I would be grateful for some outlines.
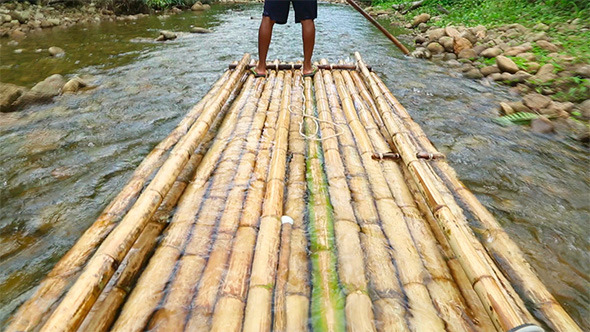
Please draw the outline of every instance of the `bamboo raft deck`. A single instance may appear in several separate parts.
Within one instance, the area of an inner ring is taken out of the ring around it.
[[[488,211],[462,183],[400,103],[357,53],[356,64],[329,64],[324,60],[314,78],[303,78],[298,64],[273,63],[266,78],[255,78],[247,69],[254,64],[246,53],[240,62],[232,65],[179,124],[141,163],[127,184],[11,318],[7,331],[308,331],[544,331],[540,326],[558,331],[581,331],[541,282],[518,248]],[[477,236],[469,226],[475,224],[485,231]]]

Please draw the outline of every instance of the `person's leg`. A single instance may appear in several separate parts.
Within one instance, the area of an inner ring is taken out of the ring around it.
[[[259,29],[258,38],[258,48],[259,60],[256,69],[255,69],[258,74],[264,75],[266,72],[266,60],[269,47],[271,40],[273,27],[275,23],[269,16],[263,16]]]
[[[312,72],[312,64],[311,60],[315,43],[315,25],[313,19],[306,19],[301,21],[302,29],[303,48],[304,54],[304,59],[302,71],[303,74],[307,74]]]

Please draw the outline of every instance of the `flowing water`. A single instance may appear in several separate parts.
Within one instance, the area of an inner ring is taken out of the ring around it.
[[[213,6],[210,11],[159,18],[153,16],[125,22],[106,22],[32,34],[14,47],[1,40],[1,81],[30,87],[51,74],[87,75],[97,88],[74,95],[59,96],[52,103],[30,107],[22,112],[0,115],[0,323],[28,297],[38,283],[124,185],[135,168],[149,151],[172,130],[185,113],[201,98],[230,62],[239,59],[244,52],[256,53],[260,5]],[[587,228],[590,218],[590,157],[587,149],[563,134],[541,135],[522,127],[501,127],[492,122],[498,101],[510,97],[506,89],[498,86],[487,87],[478,82],[462,78],[453,71],[424,61],[404,58],[393,45],[356,12],[347,6],[322,4],[318,10],[316,58],[353,60],[353,52],[360,51],[426,132],[441,152],[445,153],[461,179],[494,214],[523,251],[549,289],[585,329],[590,329],[590,235]],[[298,60],[303,56],[299,28],[291,19],[287,25],[275,27],[269,59]],[[215,31],[210,34],[179,33],[178,39],[164,43],[151,42],[161,28],[186,33],[191,25],[207,27]],[[56,45],[67,51],[65,58],[52,58],[36,50]]]

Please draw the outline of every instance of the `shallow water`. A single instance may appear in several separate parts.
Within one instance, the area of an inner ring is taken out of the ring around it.
[[[229,7],[217,6],[205,13],[185,13],[164,19],[150,17],[131,22],[109,22],[44,32],[27,37],[16,46],[9,46],[2,40],[0,72],[1,81],[29,86],[54,73],[92,75],[97,88],[83,93],[58,97],[50,104],[35,106],[20,113],[0,114],[0,292],[0,323],[28,296],[35,286],[120,190],[143,157],[171,131],[188,109],[200,99],[230,62],[239,59],[244,52],[255,53],[260,5],[240,5]],[[504,87],[484,87],[478,82],[461,78],[450,70],[419,60],[405,59],[390,42],[351,8],[338,5],[321,5],[319,13],[316,55],[329,60],[351,59],[357,50],[375,69],[423,128],[440,151],[445,153],[461,179],[496,216],[511,236],[521,247],[543,280],[570,314],[588,330],[590,301],[590,239],[587,227],[590,217],[590,177],[587,170],[590,160],[587,149],[562,134],[550,136],[536,134],[523,127],[500,127],[491,121],[496,115],[497,101],[510,97]],[[286,26],[276,26],[268,59],[299,60],[302,56],[299,27],[291,20]],[[159,29],[187,32],[190,25],[210,27],[215,33],[202,35],[184,33],[172,42],[152,43]],[[55,59],[34,50],[55,45],[64,48],[67,57]],[[21,55],[12,52],[19,48],[24,50]]]

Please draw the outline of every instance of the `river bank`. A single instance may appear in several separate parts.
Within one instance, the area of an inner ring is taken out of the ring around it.
[[[395,4],[388,8],[383,5],[367,8],[367,12],[394,27],[402,27],[408,29],[407,35],[402,37],[411,42],[415,48],[411,56],[430,60],[444,66],[454,68],[468,78],[479,80],[484,84],[496,83],[510,86],[513,93],[518,96],[517,100],[507,100],[499,103],[498,108],[501,123],[530,123],[534,131],[547,134],[560,130],[569,130],[577,140],[588,143],[590,139],[590,130],[588,124],[590,117],[590,61],[585,48],[577,44],[590,30],[588,22],[577,18],[559,23],[530,22],[529,26],[519,23],[489,25],[475,24],[471,26],[456,24],[445,18],[451,12],[441,7],[446,13],[439,13],[435,16],[417,9],[412,10],[399,4]]]

